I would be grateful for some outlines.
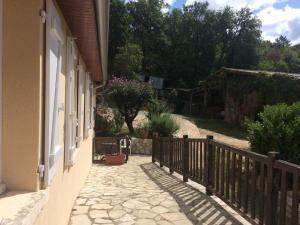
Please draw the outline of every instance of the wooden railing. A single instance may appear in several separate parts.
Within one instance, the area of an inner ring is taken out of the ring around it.
[[[182,138],[159,137],[156,133],[153,138],[152,162],[158,161],[161,167],[165,166],[169,168],[170,173],[177,172],[183,176],[183,181],[186,182],[190,179],[206,187],[206,194],[210,195],[214,194],[220,198],[238,212],[252,224],[283,225],[288,224],[295,225],[300,224],[299,209],[299,186],[300,166],[279,160],[277,152],[270,152],[267,156],[235,148],[216,141],[210,135],[205,139],[189,139],[187,135]]]

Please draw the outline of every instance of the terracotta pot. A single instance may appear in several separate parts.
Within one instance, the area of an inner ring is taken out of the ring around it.
[[[124,154],[120,154],[118,155],[106,155],[105,158],[105,164],[108,165],[123,165],[125,161],[125,156]]]

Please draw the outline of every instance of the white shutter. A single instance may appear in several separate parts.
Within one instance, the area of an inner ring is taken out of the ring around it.
[[[68,38],[67,53],[67,69],[66,92],[66,131],[65,154],[65,162],[67,166],[73,165],[76,148],[76,133],[77,123],[76,100],[77,93],[76,88],[76,52],[73,39],[70,37]]]
[[[94,118],[95,108],[96,106],[94,92],[92,82],[91,83],[91,93],[90,91],[91,99],[91,114],[90,125],[91,123],[90,127],[91,129],[95,128],[93,127],[94,123]]]
[[[52,2],[47,0],[48,15],[47,13],[46,36],[46,84],[45,89],[46,93],[45,106],[45,171],[45,180],[44,184],[46,187],[50,183],[53,178],[56,171],[58,162],[62,151],[62,147],[59,141],[59,119],[60,115],[59,100],[59,80],[61,72],[61,66],[62,60],[61,53],[63,42],[63,36],[60,23],[59,16]]]
[[[92,129],[93,113],[94,113],[93,104],[93,84],[90,77],[89,78],[89,99],[90,97],[89,106],[90,110],[89,125],[89,129]]]
[[[85,127],[85,138],[87,138],[89,136],[90,122],[91,109],[90,104],[90,82],[89,73],[86,73],[85,86]]]
[[[84,68],[81,62],[81,60],[79,64],[78,83],[78,102],[77,106],[78,116],[77,135],[77,147],[79,147],[81,142],[83,139],[84,131],[83,133],[84,125],[84,89],[85,91],[84,86],[85,82],[84,77],[85,79],[85,73]]]

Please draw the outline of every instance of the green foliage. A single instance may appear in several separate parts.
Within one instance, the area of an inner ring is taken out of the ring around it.
[[[125,121],[123,116],[122,115],[118,110],[114,108],[113,111],[114,119],[116,127],[116,131],[119,132],[122,128],[124,124]]]
[[[172,89],[170,92],[169,94],[168,92],[167,99],[168,103],[173,104],[175,104],[178,99],[178,91],[177,93],[176,89]]]
[[[119,47],[118,49],[118,53],[115,57],[113,74],[120,75],[124,76],[128,78],[133,78],[136,74],[140,72],[142,67],[143,54],[139,46],[135,44],[129,44],[131,43],[127,44],[123,47]]]
[[[150,121],[153,116],[158,116],[164,113],[165,113],[169,112],[169,108],[166,102],[159,100],[153,100],[148,104],[147,109],[148,111],[147,116]]]
[[[274,45],[275,48],[282,49],[287,48],[291,46],[291,42],[288,40],[286,36],[282,36],[282,34],[280,37],[276,38]]]
[[[164,66],[162,59],[165,50],[168,45],[168,41],[164,31],[165,27],[164,15],[161,10],[165,7],[165,5],[163,0],[141,0],[137,1],[131,1],[126,4],[127,11],[130,16],[130,28],[131,36],[132,40],[140,46],[143,52],[143,72],[151,74],[161,74]]]
[[[113,74],[114,69],[113,68],[115,57],[118,51],[118,48],[123,46],[127,43],[130,36],[129,33],[129,24],[130,16],[127,12],[126,6],[124,2],[124,0],[111,0],[110,3],[110,13],[109,20],[110,24],[109,29],[109,40],[108,49],[109,47],[108,56],[108,70],[109,74]]]
[[[256,76],[228,76],[223,82],[227,83],[221,86],[229,88],[227,90],[231,96],[235,96],[242,101],[249,95],[252,93],[256,93],[262,105],[271,105],[279,103],[286,103],[291,104],[297,101],[300,101],[300,80],[291,77],[285,74],[280,74],[280,73],[272,75],[262,73]]]
[[[157,132],[161,136],[167,137],[167,136],[175,134],[179,129],[179,127],[171,116],[170,114],[165,114],[161,115],[153,115],[149,123],[149,129],[151,133]]]
[[[98,107],[97,113],[95,119],[95,132],[97,137],[102,136],[100,137],[111,136],[115,136],[121,129],[124,123],[124,119],[117,110],[106,107],[108,106],[100,105],[102,106]]]
[[[129,80],[121,78],[113,78],[111,81],[110,79],[107,89],[108,96],[111,102],[116,106],[118,110],[124,118],[130,132],[134,134],[133,121],[142,107],[146,106],[149,101],[153,98],[153,89],[149,84],[141,82],[134,80]]]
[[[196,87],[200,80],[204,80],[208,75],[217,70],[222,66],[233,67],[246,68],[255,67],[259,58],[258,49],[261,35],[260,26],[260,21],[247,9],[243,9],[236,11],[228,7],[222,10],[216,11],[210,9],[208,3],[200,2],[185,6],[181,9],[172,9],[167,13],[163,13],[163,10],[166,6],[163,0],[142,0],[126,2],[122,0],[112,0],[111,10],[110,39],[110,53],[109,68],[114,67],[116,59],[117,49],[124,47],[126,43],[135,43],[140,46],[143,56],[141,73],[148,75],[154,75],[166,78],[170,81],[170,85],[176,87]],[[115,72],[112,68],[111,73]]]
[[[272,151],[276,151],[280,153],[280,158],[293,163],[300,164],[300,102],[299,102],[292,105],[282,104],[271,106],[266,106],[263,112],[259,114],[259,121],[253,122],[248,123],[248,138],[251,144],[251,147],[253,151],[263,154],[267,154],[267,152]]]
[[[143,124],[142,124],[136,127],[135,130],[134,136],[138,138],[149,138],[149,124],[147,123]]]
[[[292,47],[290,42],[285,36],[281,36],[276,39],[274,43],[269,42],[265,41],[261,43],[260,48],[260,60],[257,66],[258,69],[263,70],[283,72],[287,72],[300,73],[300,52],[297,46]]]

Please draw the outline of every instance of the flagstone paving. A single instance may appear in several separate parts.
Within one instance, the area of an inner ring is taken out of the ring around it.
[[[219,206],[209,202],[213,199],[181,182],[178,178],[169,175],[156,165],[151,163],[151,157],[135,156],[131,156],[127,164],[120,166],[116,166],[94,165],[91,169],[89,176],[76,201],[71,214],[69,225],[91,225],[95,224],[118,225],[173,225],[208,224],[242,224],[235,220],[235,218]],[[185,199],[180,197],[179,193],[184,194]],[[199,202],[196,201],[200,195]],[[166,187],[166,183],[171,186]]]

